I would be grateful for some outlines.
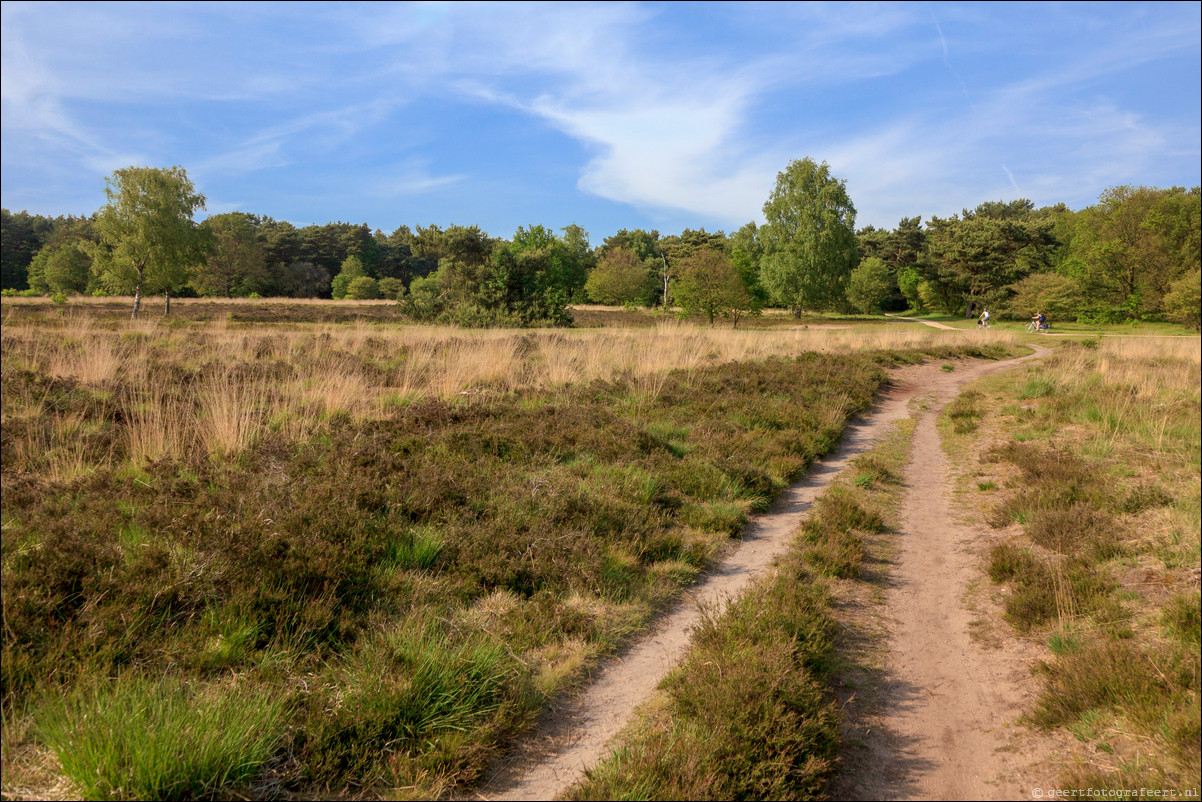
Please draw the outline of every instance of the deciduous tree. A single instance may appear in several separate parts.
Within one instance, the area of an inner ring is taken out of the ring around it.
[[[846,190],[845,182],[832,176],[826,161],[819,165],[809,158],[793,161],[778,175],[776,185],[763,209],[768,224],[760,232],[765,252],[761,263],[760,280],[776,301],[800,314],[803,309],[834,309],[843,302],[846,278],[859,260],[854,223],[856,211]]]
[[[1163,298],[1173,282],[1199,268],[1200,189],[1117,186],[1103,192],[1097,204],[1079,213],[1066,268],[1085,290],[1086,304],[1081,319],[1099,322],[1115,322],[1125,319],[1138,319],[1161,311]]]
[[[114,292],[132,292],[134,297],[132,316],[137,319],[143,292],[163,292],[170,312],[170,294],[187,284],[190,269],[204,258],[204,241],[192,217],[198,209],[204,209],[205,197],[196,191],[183,168],[176,166],[171,168],[130,167],[117,170],[106,181],[106,203],[97,216],[96,228],[100,241],[94,260],[107,287]]]
[[[896,288],[891,271],[882,258],[870,257],[863,260],[850,274],[847,289],[847,299],[852,308],[863,314],[879,314],[883,303]]]
[[[264,251],[257,238],[254,224],[250,216],[239,211],[210,217],[201,224],[209,239],[206,257],[203,267],[197,270],[191,281],[192,287],[202,296],[232,297],[236,294],[262,293],[267,288],[268,276]]]
[[[673,292],[674,299],[686,314],[707,316],[711,328],[717,316],[733,316],[736,324],[739,317],[754,308],[754,302],[735,266],[722,251],[712,248],[700,248],[677,263]]]
[[[614,247],[603,253],[584,286],[591,301],[603,304],[621,304],[632,303],[649,304],[656,292],[656,278],[634,251],[624,247]]]

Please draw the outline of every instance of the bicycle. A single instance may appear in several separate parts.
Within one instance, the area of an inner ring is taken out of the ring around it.
[[[1047,333],[1049,328],[1048,323],[1040,326],[1037,321],[1030,321],[1025,328],[1026,332],[1030,334],[1037,333]]]

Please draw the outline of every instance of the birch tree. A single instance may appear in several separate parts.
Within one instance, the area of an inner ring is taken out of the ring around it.
[[[205,250],[203,237],[193,219],[196,210],[204,208],[205,197],[196,192],[183,167],[169,168],[130,167],[117,170],[106,179],[105,193],[107,201],[98,214],[96,227],[100,242],[96,250],[94,264],[106,287],[113,292],[133,294],[132,318],[138,317],[144,293],[163,293],[170,313],[170,296],[188,283],[191,268],[203,262]]]

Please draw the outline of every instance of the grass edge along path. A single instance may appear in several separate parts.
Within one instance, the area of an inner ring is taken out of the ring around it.
[[[852,593],[865,564],[885,559],[889,528],[904,488],[901,481],[915,421],[907,417],[852,463],[814,503],[789,549],[770,573],[760,577],[720,614],[706,610],[686,656],[661,684],[661,691],[641,708],[605,760],[586,772],[586,778],[564,795],[564,799],[729,799],[734,798],[819,799],[836,769],[840,747],[840,711],[832,686],[848,667],[843,647],[837,647],[842,627],[832,606],[835,597]]]
[[[964,503],[994,531],[992,546],[981,556],[996,619],[993,636],[1029,642],[1044,655],[1035,672],[1042,689],[1027,713],[1028,722],[1073,744],[1060,770],[1061,788],[1092,789],[1095,796],[1114,796],[1144,787],[1196,798],[1202,779],[1199,721],[1200,652],[1199,645],[1199,347],[1197,338],[1179,347],[1115,342],[1065,344],[1039,366],[993,376],[966,389],[941,422],[945,445],[964,470],[959,491]]]

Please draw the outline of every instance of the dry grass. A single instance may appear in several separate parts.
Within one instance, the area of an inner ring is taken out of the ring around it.
[[[746,331],[704,328],[668,320],[643,330],[604,329],[521,332],[351,323],[310,326],[233,325],[226,319],[183,325],[151,316],[106,327],[78,309],[64,314],[57,326],[7,319],[2,335],[5,366],[65,380],[95,392],[114,394],[125,423],[125,455],[136,465],[196,447],[212,452],[231,452],[251,445],[264,431],[279,430],[290,438],[307,437],[319,423],[337,414],[360,420],[386,414],[390,406],[432,399],[447,400],[621,380],[630,381],[635,405],[656,400],[670,371],[691,373],[699,367],[807,352],[837,353],[870,349],[906,349],[974,343],[982,339],[978,332],[942,332],[900,325],[839,329],[788,328]],[[26,468],[66,479],[89,471],[77,428],[61,425],[54,431],[28,430],[16,447]],[[6,405],[3,417],[40,417],[38,411]]]
[[[103,677],[122,667],[201,683],[226,677],[289,698],[291,740],[269,772],[278,787],[305,796],[342,788],[355,795],[406,787],[408,796],[435,797],[448,782],[469,783],[547,697],[581,680],[597,654],[613,650],[694,579],[742,520],[833,443],[849,410],[864,408],[882,378],[881,362],[917,360],[920,354],[813,354],[881,344],[881,332],[779,330],[775,333],[715,331],[671,323],[639,330],[471,331],[321,320],[278,306],[280,323],[241,324],[218,306],[219,320],[148,317],[134,324],[107,308],[78,307],[61,314],[12,314],[4,306],[3,348],[5,692],[29,700],[47,683],[75,684],[86,668]],[[936,353],[980,353],[970,336],[898,328],[894,344],[921,341]]]
[[[1051,657],[1039,666],[1043,690],[1028,715],[1039,726],[1068,731],[1081,743],[1072,759],[1089,762],[1091,769],[1066,768],[1061,787],[1105,789],[1148,787],[1187,789],[1197,787],[1200,761],[1197,711],[1200,667],[1196,633],[1199,563],[1199,417],[1202,341],[1195,337],[1155,339],[1116,338],[1061,347],[1047,359],[980,384],[981,429],[968,434],[948,425],[943,432],[954,456],[982,455],[965,481],[976,486],[986,519],[1000,531],[987,565],[1007,621],[1023,636],[1045,639]]]

